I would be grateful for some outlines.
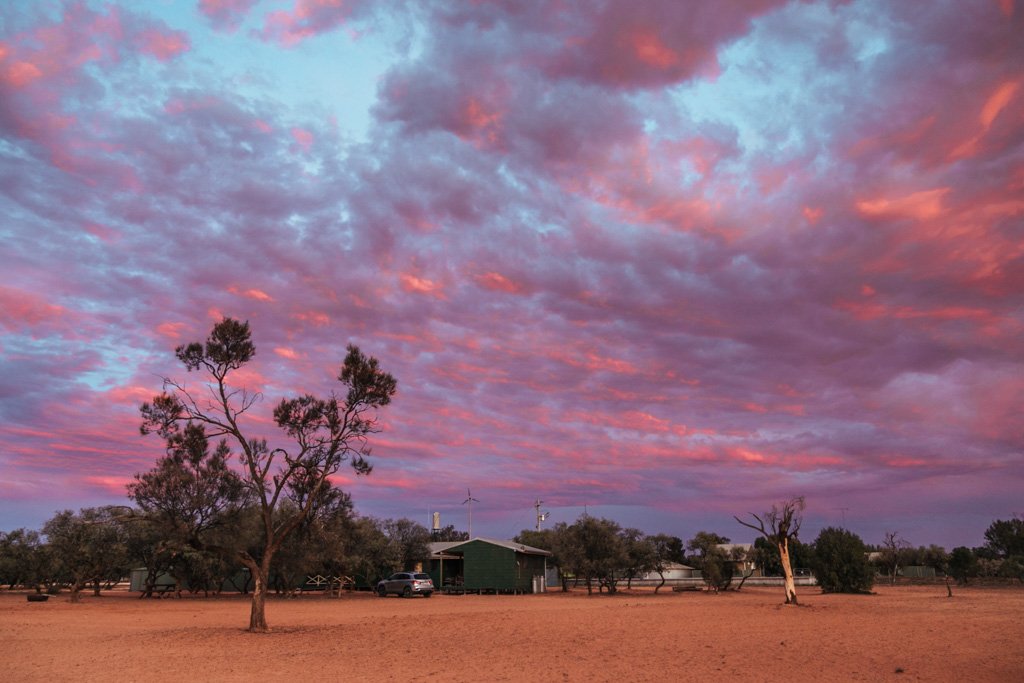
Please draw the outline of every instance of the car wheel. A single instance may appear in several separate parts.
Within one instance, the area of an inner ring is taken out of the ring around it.
[[[412,593],[411,587],[407,586],[406,586],[403,591],[402,593],[402,597],[407,598],[411,597]]]
[[[378,596],[382,598],[386,597],[387,595],[387,591],[385,587],[380,585],[377,589]]]

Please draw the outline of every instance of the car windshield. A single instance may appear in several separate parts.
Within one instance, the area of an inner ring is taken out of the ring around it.
[[[418,580],[429,580],[431,577],[427,574],[423,573],[419,573],[414,575],[414,578]]]

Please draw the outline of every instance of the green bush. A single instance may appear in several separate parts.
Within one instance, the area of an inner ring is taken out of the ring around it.
[[[966,547],[961,546],[953,549],[950,554],[948,565],[948,572],[959,584],[963,585],[967,584],[969,579],[978,576],[979,570],[979,564],[978,559],[971,549]]]
[[[717,548],[712,548],[703,559],[701,570],[703,580],[710,588],[716,591],[723,591],[728,589],[732,582],[732,566],[725,552]]]
[[[822,591],[828,593],[858,593],[869,592],[873,584],[874,572],[867,558],[867,549],[861,538],[848,530],[830,527],[822,530],[813,545],[814,549],[812,564],[812,571]]]
[[[999,577],[1017,579],[1024,584],[1024,555],[1016,555],[1003,560],[998,570]]]

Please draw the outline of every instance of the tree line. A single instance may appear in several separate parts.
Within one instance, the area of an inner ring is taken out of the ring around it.
[[[260,531],[259,508],[250,505],[237,511],[230,522],[211,532],[210,541],[218,545],[217,551],[192,547],[175,528],[133,509],[116,506],[59,511],[37,531],[23,528],[0,534],[0,585],[31,588],[37,592],[67,590],[76,602],[83,591],[91,590],[97,595],[128,578],[132,568],[146,568],[141,597],[150,597],[167,588],[166,577],[173,579],[173,592],[216,594],[224,588],[250,594],[255,588],[251,575],[232,559],[239,553],[261,554],[264,540]],[[432,535],[425,527],[409,519],[380,519],[355,515],[348,495],[331,488],[330,500],[292,534],[276,553],[268,583],[270,590],[279,594],[294,594],[313,574],[365,586],[373,585],[378,579],[426,560]],[[456,538],[459,533],[449,529],[439,538]]]
[[[67,589],[75,601],[85,589],[97,594],[124,580],[132,568],[145,566],[147,573],[140,597],[154,596],[161,577],[172,577],[174,592],[217,594],[225,587],[244,593],[253,591],[253,579],[230,559],[242,552],[259,556],[263,540],[258,506],[248,505],[211,525],[208,541],[216,550],[194,548],[176,524],[133,507],[111,506],[58,512],[37,531],[23,528],[0,534],[0,586],[33,588],[38,592]],[[695,568],[708,588],[717,591],[740,588],[750,575],[785,576],[779,548],[762,535],[748,548],[716,532],[700,531],[687,540],[664,533],[649,535],[635,528],[624,528],[613,520],[584,515],[571,524],[562,522],[542,531],[523,530],[514,541],[552,552],[551,564],[558,569],[562,591],[581,584],[589,591],[614,593],[642,576],[659,575],[655,593],[667,584],[665,574],[674,563]],[[294,594],[310,576],[342,577],[367,587],[395,571],[411,569],[428,560],[430,541],[467,541],[469,535],[450,526],[434,532],[409,519],[379,519],[356,515],[349,495],[335,487],[324,488],[321,501],[276,553],[268,588],[279,594]],[[813,542],[803,543],[796,537],[788,538],[788,552],[793,570],[808,570],[825,592],[867,592],[880,575],[892,581],[906,566],[928,567],[963,584],[980,577],[1024,580],[1024,519],[995,520],[984,533],[986,544],[976,548],[958,547],[949,552],[937,545],[913,547],[896,532],[887,532],[881,544],[867,545],[852,531],[833,527],[823,529]],[[281,515],[289,515],[294,501],[283,502]]]
[[[814,540],[805,544],[798,539],[800,499],[793,499],[754,519],[767,520],[766,531],[748,547],[731,543],[728,537],[702,530],[687,541],[667,534],[646,535],[637,529],[623,528],[614,521],[585,515],[572,524],[560,523],[548,530],[523,530],[514,541],[552,552],[551,563],[558,567],[562,590],[582,583],[589,591],[616,593],[623,582],[628,586],[639,576],[657,574],[660,578],[655,593],[666,584],[665,573],[673,563],[696,568],[707,587],[716,591],[742,587],[744,581],[756,573],[762,576],[792,576],[795,570],[808,570],[823,592],[868,592],[879,575],[893,581],[904,568],[912,566],[932,568],[938,576],[949,576],[962,585],[977,577],[1013,579],[1024,582],[1024,519],[995,520],[984,533],[986,544],[976,548],[958,547],[949,552],[937,545],[913,547],[896,532],[887,532],[881,544],[867,545],[855,532],[836,527],[823,528]],[[772,526],[771,519],[779,521],[788,505],[792,513],[786,533],[786,553],[780,552],[778,525]],[[796,602],[795,589],[786,584],[786,602]]]

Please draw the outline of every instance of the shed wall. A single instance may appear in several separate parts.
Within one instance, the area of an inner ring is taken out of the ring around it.
[[[465,562],[464,566],[465,588],[469,590],[490,590],[531,592],[533,587],[533,577],[545,574],[546,559],[544,556],[522,553],[503,547],[481,542],[473,542],[459,549],[464,551]]]
[[[459,548],[464,552],[464,574],[465,588],[469,590],[517,590],[515,578],[515,553],[509,549],[483,542],[471,542]]]

